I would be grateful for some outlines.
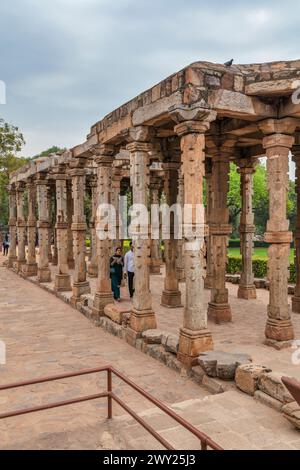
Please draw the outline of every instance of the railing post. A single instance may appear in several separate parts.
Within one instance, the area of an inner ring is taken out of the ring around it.
[[[206,441],[202,441],[201,439],[201,450],[205,450],[206,452],[207,448],[207,442]]]
[[[112,391],[112,372],[109,368],[107,371],[107,383],[108,401],[108,419],[112,419],[112,399],[111,395]]]

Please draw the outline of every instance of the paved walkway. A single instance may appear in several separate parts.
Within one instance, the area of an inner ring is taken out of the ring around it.
[[[226,392],[220,395],[212,396],[204,389],[118,339],[97,328],[78,312],[55,297],[4,268],[0,266],[0,337],[7,344],[7,364],[0,367],[0,383],[99,366],[111,363],[148,391],[167,404],[226,448],[247,449],[300,449],[300,435],[279,413],[256,402],[250,397],[236,391]],[[153,449],[161,447],[121,410],[114,406],[115,418],[111,424],[105,420],[106,410],[105,400],[91,402],[0,421],[0,449],[26,449],[30,448],[51,449],[61,448],[66,449]],[[94,393],[105,388],[105,380],[96,375],[92,377],[73,378],[50,384],[39,385],[13,391],[0,393],[0,412],[56,400],[62,400],[82,394]],[[177,448],[182,449],[199,449],[199,443],[151,405],[118,381],[114,380],[116,392]]]

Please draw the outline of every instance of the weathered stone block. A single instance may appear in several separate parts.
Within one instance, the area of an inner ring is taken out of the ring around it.
[[[208,376],[213,377],[217,377],[224,380],[234,380],[236,370],[239,365],[249,363],[251,362],[251,357],[246,354],[233,354],[220,351],[210,351],[205,353],[200,354],[198,361],[200,365],[204,370]]]
[[[216,380],[211,378],[206,375],[203,378],[202,384],[207,390],[213,394],[218,394],[223,393],[226,391],[223,385],[221,384]]]
[[[206,374],[202,368],[203,367],[198,366],[193,366],[190,372],[191,379],[198,383],[201,384]]]
[[[282,407],[282,402],[279,401],[269,395],[265,393],[260,390],[257,390],[254,394],[254,399],[265,405],[277,410],[278,411],[280,411]]]
[[[120,306],[113,304],[109,304],[104,307],[104,312],[106,316],[116,323],[121,324],[123,320],[123,316],[127,313],[129,312],[128,308],[123,308]]]
[[[238,367],[236,371],[235,377],[235,381],[238,388],[242,391],[248,394],[253,396],[256,390],[258,390],[258,381],[260,376],[265,372],[271,372],[271,369],[269,369],[264,366],[259,365],[255,364],[246,364]]]
[[[179,338],[177,335],[171,334],[163,334],[162,337],[161,342],[162,344],[165,348],[167,352],[170,352],[174,354],[177,354],[179,346]]]
[[[163,335],[165,334],[164,332],[158,329],[154,329],[156,330],[147,330],[142,333],[142,337],[148,345],[149,344],[161,344]]]
[[[296,402],[294,401],[283,406],[282,408],[283,416],[292,424],[298,429],[300,430],[300,405]]]
[[[258,382],[259,390],[265,393],[284,404],[289,403],[295,401],[291,395],[283,384],[281,380],[281,375],[277,373],[263,373],[260,377]]]

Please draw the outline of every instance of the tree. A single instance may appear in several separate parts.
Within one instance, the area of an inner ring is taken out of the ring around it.
[[[30,159],[16,157],[16,153],[20,151],[25,142],[22,133],[20,133],[17,127],[10,124],[1,119],[0,120],[0,225],[6,226],[8,221],[8,199],[7,186],[9,183],[9,177],[10,173],[16,170],[25,164]]]
[[[67,149],[63,148],[60,148],[56,146],[52,146],[52,147],[44,151],[39,154],[31,158],[34,159],[50,156],[48,155],[58,153],[65,151]]]

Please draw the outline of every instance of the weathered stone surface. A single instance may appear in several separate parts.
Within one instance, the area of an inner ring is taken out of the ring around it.
[[[204,370],[209,377],[217,377],[224,380],[234,380],[236,370],[239,365],[249,363],[251,362],[251,357],[246,354],[233,354],[220,351],[211,351],[204,353],[200,354],[198,361],[200,365]]]
[[[118,324],[122,324],[124,314],[128,313],[128,308],[125,308],[121,306],[113,304],[109,304],[104,307],[104,314],[114,322]]]
[[[253,396],[256,390],[258,390],[258,381],[260,376],[265,372],[271,372],[271,370],[264,366],[255,364],[246,364],[238,367],[236,371],[235,377],[235,381],[238,388],[242,391],[248,394]]]
[[[254,399],[278,411],[280,411],[282,407],[282,402],[259,390],[257,390],[254,394]]]
[[[300,405],[296,402],[294,401],[283,406],[282,408],[283,416],[289,421],[298,429],[300,430]]]
[[[198,383],[201,384],[203,380],[206,375],[202,367],[198,366],[193,366],[190,372],[191,379]]]
[[[142,333],[142,337],[148,345],[149,344],[161,344],[163,335],[164,335],[164,332],[158,329],[153,329],[155,330],[147,330]]]
[[[171,352],[172,353],[177,354],[179,345],[179,338],[177,335],[171,334],[164,334],[162,337],[161,342],[162,344],[165,348],[167,352]]]
[[[259,389],[270,396],[284,404],[294,401],[293,397],[290,394],[286,388],[283,384],[281,380],[281,375],[277,373],[263,373],[260,377],[258,383]]]
[[[209,377],[205,375],[203,379],[202,384],[207,390],[213,394],[217,394],[224,393],[226,390],[224,386],[215,379]]]

